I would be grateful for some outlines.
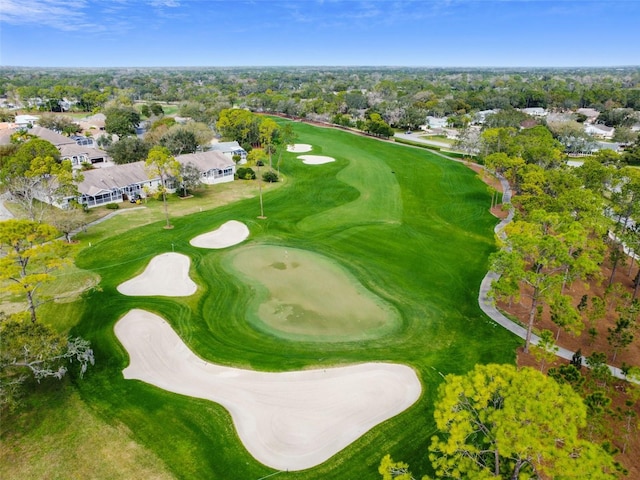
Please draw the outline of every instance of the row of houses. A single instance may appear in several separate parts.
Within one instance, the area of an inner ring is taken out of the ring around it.
[[[132,198],[144,197],[150,192],[156,190],[160,183],[160,178],[149,178],[143,161],[120,165],[114,164],[105,151],[95,147],[94,138],[81,136],[65,136],[51,130],[36,125],[26,129],[28,133],[51,143],[60,151],[60,160],[69,160],[73,168],[78,170],[89,164],[94,168],[82,172],[83,179],[78,186],[79,196],[66,198],[58,206],[62,207],[71,201],[76,201],[90,208],[111,203],[117,203]],[[236,167],[235,156],[241,157],[238,163],[246,163],[247,152],[236,142],[222,142],[211,146],[211,150],[176,156],[176,160],[182,165],[192,164],[202,174],[200,179],[203,184],[215,184],[233,181]],[[11,134],[15,133],[16,129],[5,129],[0,131],[0,144],[10,142]],[[172,181],[166,187],[173,190],[178,186]]]
[[[155,191],[160,184],[160,177],[150,178],[143,161],[97,169],[90,170],[83,172],[83,179],[78,186],[78,191],[80,195],[77,200],[81,204],[89,208],[112,203],[119,203],[128,199],[145,198],[149,192]],[[181,155],[174,157],[182,165],[193,165],[200,173],[200,179],[203,184],[219,184],[233,181],[236,167],[235,162],[226,155],[219,152],[210,150],[210,151]],[[175,190],[178,186],[173,180],[165,186],[170,190]],[[67,202],[73,199],[68,197]]]

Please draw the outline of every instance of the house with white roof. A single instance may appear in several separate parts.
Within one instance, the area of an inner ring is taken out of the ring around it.
[[[16,115],[14,122],[17,128],[30,128],[37,123],[40,117],[31,115]]]
[[[448,117],[441,117],[427,116],[426,119],[426,126],[431,129],[436,128],[446,128],[448,125]]]
[[[521,111],[531,116],[536,117],[542,117],[546,116],[548,112],[547,112],[545,108],[539,107],[532,107],[528,108],[525,108],[521,109]]]
[[[247,152],[241,147],[237,141],[230,142],[220,142],[212,144],[211,149],[213,151],[219,152],[232,159],[234,155],[240,156],[240,160],[237,164],[245,164],[247,160]]]
[[[600,124],[590,124],[584,123],[585,134],[586,133],[592,136],[604,139],[612,139],[615,133],[615,128]]]

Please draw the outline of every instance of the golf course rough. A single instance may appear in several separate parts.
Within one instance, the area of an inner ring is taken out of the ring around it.
[[[268,245],[260,245],[239,248],[227,253],[223,261],[224,267],[243,281],[252,285],[255,290],[253,301],[247,310],[247,320],[259,330],[287,339],[321,342],[326,341],[350,341],[377,338],[393,331],[401,325],[401,317],[393,307],[365,287],[351,274],[336,262],[319,254],[299,249]]]

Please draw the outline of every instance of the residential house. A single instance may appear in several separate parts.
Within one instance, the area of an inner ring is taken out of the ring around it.
[[[90,148],[76,144],[65,144],[59,146],[60,156],[61,160],[68,159],[71,161],[73,168],[82,168],[83,165],[102,166],[108,162],[108,154],[103,150],[95,148]]]
[[[181,165],[193,164],[201,173],[201,182],[207,184],[214,184],[230,182],[234,180],[235,168],[235,162],[229,156],[224,154],[219,151],[210,150],[210,151],[187,154],[177,156],[176,159]],[[238,143],[236,142],[228,142],[231,143]]]
[[[39,126],[36,126],[28,130],[29,133],[50,142],[60,151],[61,159],[70,159],[73,168],[81,168],[83,164],[90,164],[96,166],[102,166],[108,163],[109,158],[106,152],[102,150],[83,145],[85,137],[77,136],[71,137],[67,137],[56,132]]]
[[[615,133],[615,128],[600,124],[589,124],[585,123],[584,128],[585,132],[590,135],[598,138],[607,139],[612,139]]]
[[[519,109],[523,112],[531,116],[536,117],[542,117],[546,116],[548,112],[544,108],[540,107],[529,107],[531,108],[527,108]]]
[[[40,117],[31,115],[16,115],[14,122],[17,128],[30,128],[37,123]]]
[[[90,208],[110,203],[119,203],[128,198],[145,197],[145,189],[155,190],[161,182],[159,178],[149,178],[143,161],[97,169],[90,170],[83,172],[83,179],[78,186],[79,197],[77,202]]]
[[[40,126],[34,126],[28,129],[28,133],[49,142],[58,148],[62,145],[76,145],[76,142],[72,138],[65,136],[50,129],[45,128]]]
[[[231,142],[221,142],[212,144],[210,150],[214,151],[219,152],[232,159],[234,155],[240,156],[239,164],[246,164],[247,160],[247,152],[241,147],[237,141],[233,141]]]
[[[499,110],[497,109],[491,109],[487,110],[479,111],[475,113],[473,118],[473,122],[477,124],[484,124],[487,116],[495,114],[499,112]]]
[[[448,117],[440,117],[442,118],[431,116],[427,116],[426,119],[426,126],[431,129],[436,128],[446,128],[448,125]]]
[[[588,123],[592,123],[595,122],[600,113],[598,110],[591,108],[580,108],[576,110],[576,113],[586,116],[586,120],[584,120]]]
[[[78,201],[89,208],[110,203],[118,203],[129,198],[145,197],[147,191],[154,191],[160,184],[160,178],[149,178],[143,161],[91,170],[83,172],[83,181],[77,186],[80,194]],[[201,181],[205,184],[216,184],[234,181],[235,163],[225,155],[214,151],[208,151],[177,156],[176,159],[181,165],[192,164],[201,172]]]

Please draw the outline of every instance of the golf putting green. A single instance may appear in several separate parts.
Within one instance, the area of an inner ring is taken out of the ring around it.
[[[400,316],[392,306],[366,288],[344,268],[333,261],[319,254],[280,246],[263,245],[237,249],[227,255],[223,264],[228,271],[252,286],[256,292],[254,299],[247,312],[247,320],[259,330],[285,338],[312,341],[351,341],[376,338],[396,329],[401,323]]]

